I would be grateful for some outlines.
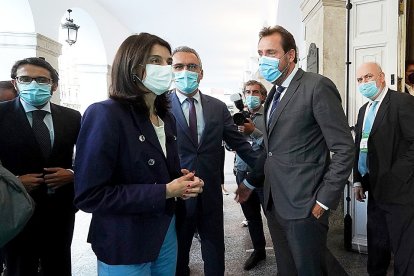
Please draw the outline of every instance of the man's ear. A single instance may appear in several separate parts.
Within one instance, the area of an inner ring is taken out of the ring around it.
[[[200,82],[203,78],[203,72],[204,74],[203,68],[199,74],[199,80]]]
[[[58,86],[58,84],[57,83],[53,83],[51,89],[51,93],[53,96],[53,93],[57,90]]]
[[[16,91],[19,92],[17,86],[17,81],[14,79],[12,79],[11,82],[13,85]]]

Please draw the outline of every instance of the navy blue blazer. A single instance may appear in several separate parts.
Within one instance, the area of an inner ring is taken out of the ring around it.
[[[180,176],[180,171],[176,139],[175,121],[169,113],[162,119],[165,124],[167,158],[163,152],[154,129],[148,117],[135,111],[132,106],[109,99],[92,105],[87,109],[83,117],[80,132],[77,143],[77,149],[75,163],[75,203],[82,211],[93,213],[88,238],[88,242],[92,243],[92,248],[99,260],[111,265],[130,264],[135,264],[153,261],[157,258],[172,217],[174,213],[175,200],[171,199],[166,200],[166,183]]]
[[[179,156],[182,168],[186,168],[190,170],[195,170],[197,176],[203,179],[204,182],[203,193],[197,196],[202,200],[202,209],[204,213],[217,212],[222,212],[223,205],[221,188],[222,180],[221,174],[222,158],[222,141],[224,140],[229,147],[236,151],[243,160],[250,166],[254,166],[258,153],[254,152],[247,140],[237,129],[225,104],[221,101],[215,98],[200,93],[204,119],[205,123],[205,127],[198,145],[195,144],[191,138],[189,131],[188,124],[183,113],[180,101],[174,92],[169,94],[172,107],[172,112],[176,120]],[[195,214],[197,198],[185,200],[186,210],[186,216],[189,217]]]

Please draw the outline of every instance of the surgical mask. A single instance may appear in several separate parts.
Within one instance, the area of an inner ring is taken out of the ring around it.
[[[368,81],[370,82],[362,83],[359,86],[359,90],[360,92],[363,96],[368,98],[371,99],[378,93],[378,89],[375,81]]]
[[[144,80],[142,81],[143,85],[155,94],[160,95],[166,92],[169,88],[171,84],[173,76],[172,69],[171,65],[162,65],[146,64],[146,75]]]
[[[190,94],[196,90],[199,86],[198,79],[198,73],[190,71],[185,70],[178,72],[174,73],[175,77],[175,85],[178,90],[186,94]]]
[[[280,59],[271,57],[263,56],[259,59],[259,71],[262,76],[268,81],[272,83],[276,81],[283,73],[288,67],[288,65],[286,66],[284,70],[280,71],[279,68]]]
[[[40,106],[46,104],[50,99],[52,95],[51,94],[51,84],[38,84],[34,79],[30,84],[17,83],[17,87],[19,91],[19,96],[27,103],[33,106]]]
[[[251,110],[255,109],[260,106],[261,102],[260,97],[256,96],[254,96],[248,95],[250,96],[246,96],[246,103],[247,107]]]

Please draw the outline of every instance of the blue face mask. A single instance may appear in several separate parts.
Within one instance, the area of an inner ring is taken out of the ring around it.
[[[371,99],[378,93],[378,89],[375,81],[368,81],[370,82],[362,83],[359,86],[359,90],[360,92],[363,96],[368,98]]]
[[[145,78],[142,82],[144,86],[155,94],[160,95],[168,91],[172,81],[172,69],[171,65],[161,65],[147,64],[145,72],[146,74]]]
[[[186,94],[190,94],[194,92],[199,86],[198,79],[198,73],[190,71],[184,70],[183,71],[177,72],[175,74],[175,85],[178,90]]]
[[[252,96],[248,95],[250,96],[246,96],[246,103],[247,107],[251,110],[255,109],[260,106],[261,102],[260,97],[256,96]]]
[[[46,104],[50,99],[52,95],[51,94],[51,84],[39,84],[34,80],[29,84],[27,84],[17,83],[17,87],[19,91],[19,96],[27,103],[33,106],[40,106]]]
[[[259,59],[259,71],[263,78],[272,83],[276,81],[283,73],[288,67],[288,65],[281,71],[280,72],[279,67],[280,59],[271,57],[263,56]]]

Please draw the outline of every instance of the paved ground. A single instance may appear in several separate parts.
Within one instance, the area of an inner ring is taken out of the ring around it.
[[[252,270],[248,272],[243,271],[243,266],[244,262],[250,254],[251,247],[251,243],[247,228],[241,226],[240,222],[244,219],[240,206],[233,201],[234,194],[230,193],[230,195],[224,197],[224,209],[226,256],[226,275],[255,275],[259,276],[276,275],[277,270],[270,236],[266,224],[265,229],[265,233],[267,241],[267,259]],[[90,219],[90,215],[79,211],[76,218],[76,223],[73,243],[72,247],[73,273],[74,276],[90,276],[97,275],[96,270],[96,260],[95,256],[86,240]],[[328,247],[347,273],[335,272],[335,276],[346,275],[354,275],[362,276],[367,275],[365,267],[368,256],[352,252],[348,252],[343,249],[343,231],[341,225],[330,230],[328,238]],[[191,263],[190,268],[193,275],[203,275],[203,264],[200,252],[200,243],[194,238],[191,253]],[[232,153],[227,152],[225,169],[226,173],[226,182],[225,187],[232,193],[237,188],[232,173]]]

